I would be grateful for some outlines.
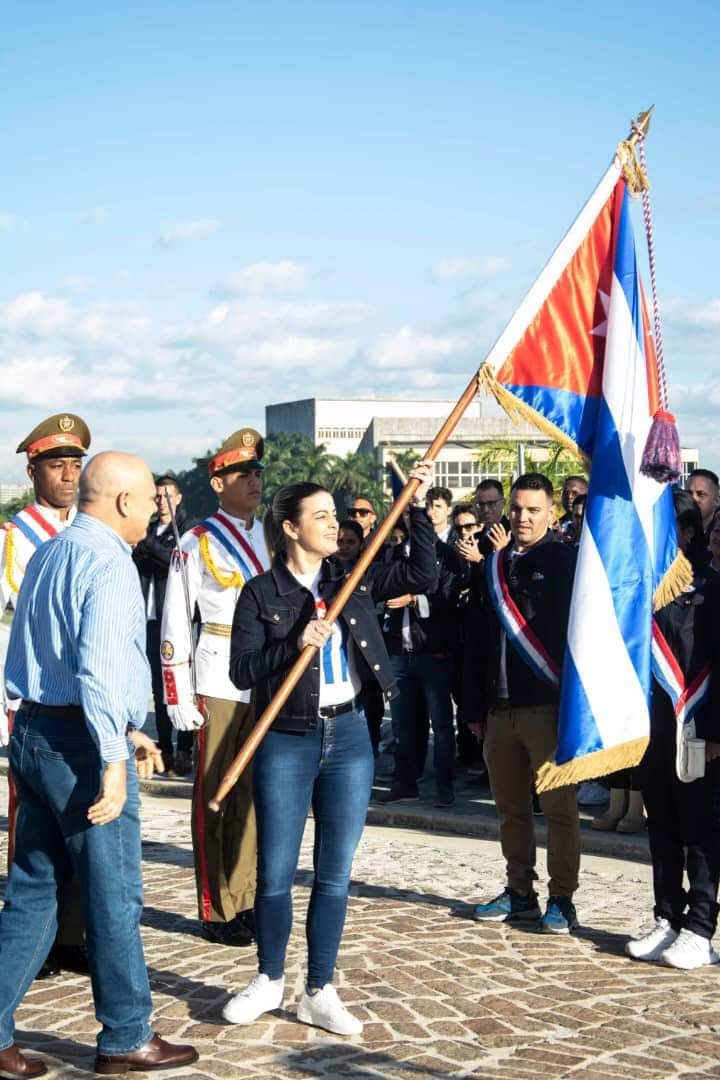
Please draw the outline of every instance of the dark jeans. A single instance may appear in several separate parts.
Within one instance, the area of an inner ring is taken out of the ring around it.
[[[151,670],[152,690],[155,712],[155,719],[159,745],[166,763],[173,759],[173,746],[172,739],[173,729],[164,700],[163,682],[160,651],[160,641],[161,620],[159,618],[147,621],[146,644],[146,651]],[[193,732],[177,732],[177,750],[191,754],[193,750]]]
[[[705,777],[689,783],[679,782],[675,770],[675,718],[653,716],[650,742],[643,763],[645,769],[643,795],[647,814],[649,842],[652,860],[655,903],[654,915],[668,920],[676,931],[686,928],[708,940],[714,936],[718,915],[717,895],[720,878],[720,758],[706,764]],[[688,876],[689,890],[685,890],[683,883],[684,871]]]
[[[258,868],[255,910],[260,972],[275,980],[283,975],[286,950],[292,923],[292,887],[308,812],[312,804],[315,831],[313,859],[314,878],[307,915],[306,930],[308,945],[308,986],[316,989],[332,981],[345,918],[352,860],[363,829],[372,785],[374,762],[366,721],[363,713],[354,711],[320,721],[318,730],[305,733],[268,732],[254,760],[254,796],[257,826]]]
[[[139,926],[142,910],[142,887],[138,781],[133,756],[128,763],[127,800],[120,816],[108,825],[92,826],[87,818],[87,809],[99,793],[102,765],[86,723],[21,709],[16,717],[9,749],[10,764],[19,792],[15,855],[0,916],[0,1050],[14,1042],[14,1014],[47,954],[58,930],[57,900],[75,871],[81,882],[96,1017],[103,1027],[97,1038],[100,1053],[125,1053],[141,1047],[153,1034],[149,1025],[151,998]]]
[[[418,742],[423,736],[421,725],[426,709],[434,735],[434,768],[438,789],[451,788],[454,776],[455,746],[451,695],[452,661],[450,657],[440,658],[425,654],[407,654],[390,658],[398,693],[391,701],[393,719],[397,726],[399,743],[396,759],[395,782],[402,787],[415,788],[419,761]]]

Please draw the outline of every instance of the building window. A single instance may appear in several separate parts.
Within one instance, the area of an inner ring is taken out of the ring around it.
[[[473,489],[483,480],[490,478],[509,482],[513,479],[514,461],[497,461],[489,467],[483,467],[474,461],[438,461],[435,465],[435,483],[440,486],[444,486],[454,489]]]

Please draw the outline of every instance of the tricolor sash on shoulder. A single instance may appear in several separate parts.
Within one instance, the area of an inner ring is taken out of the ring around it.
[[[10,519],[12,525],[16,527],[36,549],[50,539],[57,535],[59,531],[57,527],[47,520],[38,508],[32,505],[24,508]]]
[[[230,557],[242,574],[246,582],[255,576],[264,572],[264,568],[257,555],[250,544],[226,515],[219,511],[206,519],[192,531],[197,535],[208,533],[213,537]]]
[[[690,722],[698,710],[709,699],[710,677],[710,667],[709,662],[688,682],[656,620],[653,618],[652,633],[652,670],[655,677],[671,699],[678,724],[686,724]]]
[[[508,640],[521,658],[538,678],[555,687],[559,686],[560,678],[560,669],[557,661],[553,658],[532,629],[510,594],[506,578],[502,551],[495,551],[487,559],[487,577],[490,597],[499,620]]]

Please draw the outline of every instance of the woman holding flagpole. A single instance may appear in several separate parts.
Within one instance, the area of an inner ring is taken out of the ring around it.
[[[265,519],[266,533],[273,568],[249,582],[238,601],[232,630],[230,675],[238,689],[254,689],[259,716],[304,648],[312,645],[318,650],[259,748],[252,767],[258,836],[258,877],[255,912],[260,972],[226,1006],[223,1014],[230,1023],[247,1024],[282,1004],[285,957],[292,921],[291,891],[308,813],[312,805],[315,831],[314,877],[307,917],[308,965],[306,987],[298,1007],[298,1020],[344,1035],[359,1034],[363,1026],[341,1003],[333,986],[334,969],[344,924],[352,860],[364,826],[373,778],[373,756],[366,723],[357,701],[362,683],[374,678],[386,696],[394,690],[390,666],[375,612],[376,603],[401,595],[432,592],[437,574],[433,529],[424,511],[425,494],[432,477],[432,463],[420,463],[410,475],[420,481],[410,513],[411,551],[409,562],[373,563],[333,627],[324,622],[324,616],[348,574],[336,557],[338,527],[333,495],[315,483],[291,484],[279,490]]]

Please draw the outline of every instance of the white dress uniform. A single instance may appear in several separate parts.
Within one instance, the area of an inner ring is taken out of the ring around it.
[[[200,525],[188,531],[181,539],[181,549],[189,587],[190,611],[198,613],[200,620],[196,652],[196,691],[199,696],[246,703],[250,701],[250,692],[238,690],[229,679],[230,633],[235,609],[242,586],[248,576],[239,562],[241,558],[252,576],[269,568],[269,560],[261,523],[255,519],[250,529],[246,529],[244,522],[220,510]],[[161,629],[161,656],[166,703],[168,708],[194,706],[191,672],[191,640],[183,578],[179,557],[174,555],[168,575]],[[254,555],[261,569],[254,565],[248,552],[242,548],[236,534],[240,535]],[[236,548],[237,555],[233,555],[229,546]]]
[[[249,693],[237,690],[229,678],[231,631],[236,602],[245,581],[269,568],[269,560],[260,522],[254,521],[250,528],[221,509],[181,537],[181,554],[174,553],[167,581],[161,631],[161,658],[165,699],[171,722],[182,731],[198,728],[195,741],[195,781],[193,793],[192,830],[199,915],[207,937],[217,931],[206,924],[225,924],[217,932],[237,926],[237,917],[245,918],[254,905],[257,851],[254,807],[252,800],[252,768],[247,768],[226,802],[222,816],[213,814],[206,806],[254,723]],[[194,697],[191,672],[191,633],[180,558],[187,571],[190,611],[200,619],[195,658],[197,702]],[[204,726],[199,712],[198,704],[206,718]]]
[[[14,518],[0,526],[0,610],[4,611],[8,604],[15,605],[15,599],[22,583],[29,560],[38,548],[69,525],[76,515],[76,507],[72,505],[64,521],[60,516],[60,511],[35,503],[21,510]]]

